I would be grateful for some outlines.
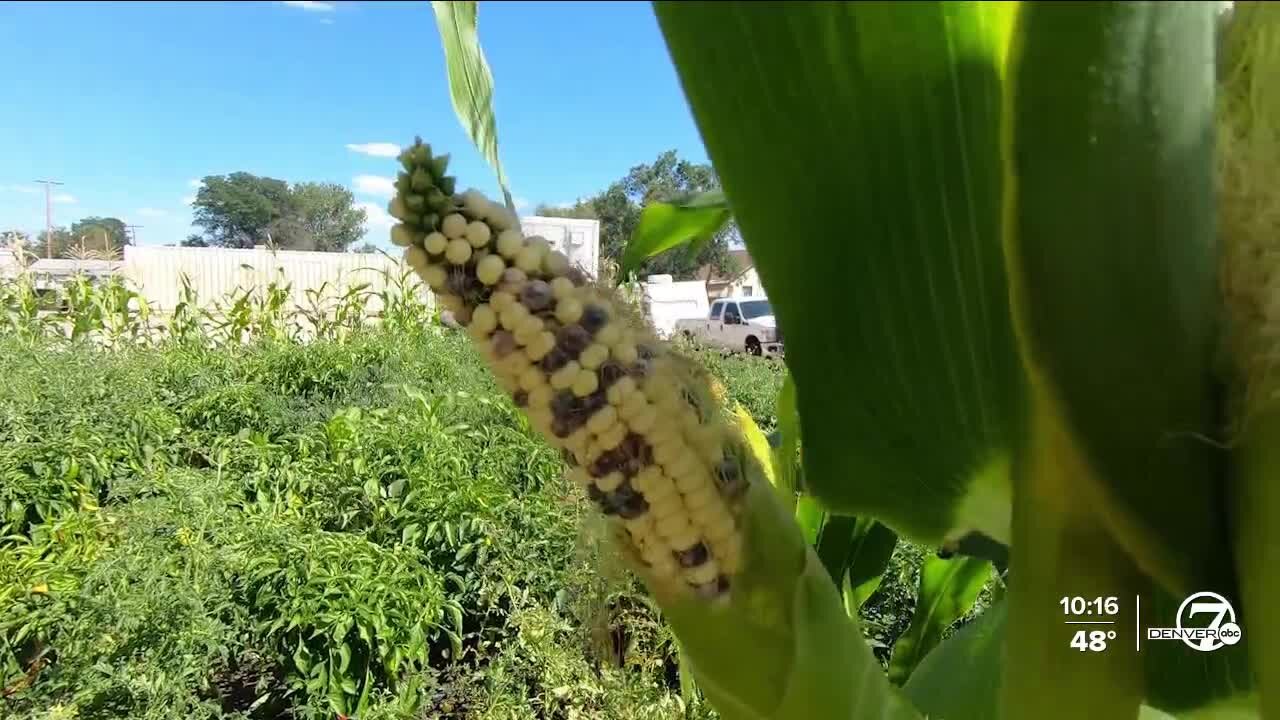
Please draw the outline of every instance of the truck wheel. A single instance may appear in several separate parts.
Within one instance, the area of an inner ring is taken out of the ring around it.
[[[762,348],[758,339],[754,337],[748,337],[746,340],[745,349],[748,354],[756,356],[762,355]]]

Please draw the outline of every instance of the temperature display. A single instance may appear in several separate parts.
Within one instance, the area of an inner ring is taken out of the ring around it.
[[[1108,641],[1116,639],[1117,633],[1113,631],[1094,630],[1090,631],[1080,630],[1075,633],[1070,642],[1070,647],[1083,652],[1100,652],[1106,649]]]

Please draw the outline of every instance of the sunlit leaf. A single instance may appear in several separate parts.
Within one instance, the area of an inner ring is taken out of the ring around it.
[[[1012,4],[953,2],[887,3],[656,3],[657,14],[699,129],[787,338],[787,364],[794,375],[802,419],[806,488],[836,512],[876,517],[897,531],[937,545],[976,529],[1007,543],[1009,535],[1008,455],[1022,386],[1013,337],[1001,244],[1002,170],[999,160],[1002,70]]]
[[[478,17],[477,2],[470,0],[434,0],[431,4],[435,15],[443,46],[449,81],[450,95],[456,115],[474,144],[495,172],[508,209],[515,213],[514,204],[499,156],[496,120],[493,108],[494,89],[492,75],[480,45],[477,29]]]
[[[907,680],[917,665],[940,641],[945,630],[970,611],[982,588],[991,577],[991,565],[988,561],[967,557],[940,558],[936,554],[926,557],[920,571],[915,610],[907,630],[895,643],[889,667],[889,680],[900,684]]]
[[[989,720],[997,714],[1004,633],[1007,617],[1007,606],[998,602],[928,653],[919,663],[903,687],[903,692],[918,710],[927,716],[955,720]]]
[[[684,202],[652,202],[642,209],[639,222],[628,241],[622,259],[620,277],[624,278],[646,259],[683,244],[708,239],[723,228],[730,219],[730,212],[725,197],[720,190],[711,190]]]
[[[859,518],[854,537],[854,544],[846,564],[846,573],[842,587],[847,611],[852,613],[858,611],[879,587],[897,543],[897,535],[887,527],[869,518]]]

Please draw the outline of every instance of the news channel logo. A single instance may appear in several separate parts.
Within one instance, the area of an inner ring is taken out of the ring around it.
[[[1146,634],[1148,640],[1180,640],[1189,647],[1200,652],[1210,652],[1238,643],[1243,635],[1234,609],[1228,600],[1217,593],[1202,591],[1188,596],[1179,607],[1174,628],[1148,627]]]

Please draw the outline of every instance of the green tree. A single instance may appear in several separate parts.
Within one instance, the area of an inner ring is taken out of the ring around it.
[[[194,224],[203,229],[205,242],[212,246],[244,248],[265,243],[280,248],[303,250],[340,251],[363,236],[367,213],[355,205],[354,196],[346,189],[333,183],[300,183],[293,186],[282,180],[238,172],[223,176],[209,176],[204,179],[193,204],[195,211]]]
[[[195,233],[188,235],[179,245],[183,247],[208,247],[209,245],[203,236]]]
[[[315,250],[328,251],[342,251],[363,237],[368,213],[362,208],[356,206],[354,197],[348,189],[333,183],[307,183],[294,184],[291,195],[296,206],[297,217]]]
[[[682,160],[674,149],[660,154],[653,163],[634,166],[627,174],[596,195],[569,207],[538,206],[536,213],[540,216],[597,219],[601,224],[601,258],[615,262],[620,261],[627,242],[637,225],[643,205],[657,201],[673,201],[720,187],[711,165]],[[736,228],[729,227],[695,249],[688,247],[679,248],[650,259],[636,271],[641,276],[652,274],[670,274],[679,279],[693,278],[700,267],[711,266],[722,272],[730,271],[728,243],[736,234]]]
[[[118,253],[126,245],[130,243],[126,224],[118,218],[90,216],[73,223],[69,231],[75,245],[82,246],[86,249],[106,253]]]

